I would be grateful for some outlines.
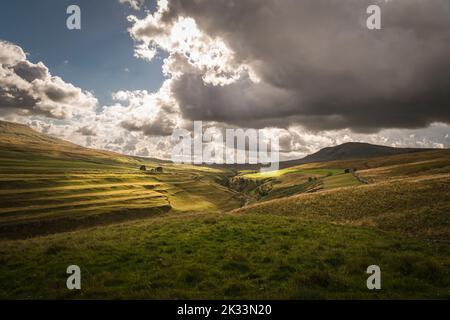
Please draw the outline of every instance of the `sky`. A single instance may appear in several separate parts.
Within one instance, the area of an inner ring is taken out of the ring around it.
[[[204,125],[221,131],[227,128],[251,128],[260,129],[279,138],[283,159],[299,158],[322,148],[350,141],[360,141],[399,147],[450,148],[450,2],[446,0],[277,0],[215,0],[115,0],[79,1],[45,0],[36,1],[4,0],[0,5],[0,119],[28,124],[35,129],[89,147],[110,150],[132,155],[168,158],[173,147],[172,133],[176,128],[192,129],[192,121],[203,121]],[[368,5],[376,3],[381,9],[382,30],[369,30],[366,25]],[[81,8],[81,30],[68,30],[66,8],[74,3]]]
[[[50,69],[52,74],[59,76],[68,82],[93,92],[101,103],[111,103],[111,96],[113,92],[120,90],[148,90],[153,91],[158,90],[164,78],[161,69],[163,59],[156,59],[150,63],[134,57],[133,41],[126,30],[129,26],[126,17],[130,14],[140,14],[128,6],[121,4],[115,0],[98,0],[94,1],[84,0],[41,0],[37,1],[19,0],[13,1],[7,0],[0,3],[0,39],[9,41],[21,47],[25,52],[29,53],[28,60],[35,63],[41,61]],[[72,4],[80,5],[82,16],[82,29],[74,31],[66,29],[66,8]],[[154,8],[156,4],[148,0],[146,8]]]

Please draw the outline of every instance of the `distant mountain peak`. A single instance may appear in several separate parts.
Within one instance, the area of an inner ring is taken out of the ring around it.
[[[400,148],[378,145],[362,142],[348,142],[343,144],[331,147],[324,148],[313,154],[309,155],[302,159],[306,162],[319,162],[339,160],[344,160],[360,158],[365,158],[410,153],[430,150],[431,149],[415,148]]]
[[[280,166],[283,168],[307,163],[318,162],[325,162],[343,160],[361,159],[396,155],[417,152],[433,150],[434,149],[416,148],[399,148],[372,144],[364,142],[347,142],[342,144],[323,148],[317,152],[307,156],[301,159],[282,162]]]

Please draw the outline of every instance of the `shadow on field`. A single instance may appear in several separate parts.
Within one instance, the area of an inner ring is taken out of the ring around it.
[[[22,239],[53,234],[55,233],[68,232],[91,227],[107,225],[120,222],[135,220],[151,217],[166,213],[173,208],[169,205],[137,209],[126,209],[115,212],[83,216],[65,217],[53,219],[48,219],[1,225],[0,228],[0,239]]]

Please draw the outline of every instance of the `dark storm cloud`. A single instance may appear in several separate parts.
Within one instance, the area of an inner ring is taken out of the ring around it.
[[[184,117],[191,119],[215,121],[232,122],[235,120],[261,120],[271,116],[275,105],[279,105],[277,114],[280,115],[284,112],[288,113],[280,104],[295,96],[292,92],[263,83],[256,85],[247,78],[241,79],[231,85],[223,86],[204,85],[201,75],[195,74],[185,74],[173,82],[172,87],[172,91],[179,104]],[[235,119],[238,114],[238,119]]]
[[[386,128],[414,128],[426,126],[433,122],[450,122],[450,0],[394,0],[390,1],[346,0],[296,0],[270,1],[248,0],[242,1],[220,0],[172,0],[162,17],[163,26],[168,26],[182,16],[194,18],[200,29],[212,37],[220,37],[235,53],[235,60],[250,65],[261,79],[258,84],[244,77],[232,84],[220,86],[205,84],[200,75],[186,73],[173,81],[172,89],[184,117],[193,120],[210,120],[257,127],[269,125],[284,126],[297,123],[313,129],[331,129],[350,128],[355,131],[368,132]],[[367,30],[366,25],[366,10],[369,4],[379,4],[382,9],[382,30]],[[150,38],[154,36],[155,28],[151,28]]]

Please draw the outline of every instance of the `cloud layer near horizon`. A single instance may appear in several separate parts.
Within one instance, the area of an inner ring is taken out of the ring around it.
[[[158,10],[152,13],[146,12],[142,19],[130,15],[130,35],[135,41],[135,56],[150,61],[164,53],[163,72],[167,77],[157,92],[121,90],[113,93],[113,105],[98,106],[96,98],[90,93],[52,75],[45,64],[29,62],[22,48],[0,40],[0,118],[29,124],[35,129],[90,147],[110,150],[133,155],[169,158],[173,143],[170,136],[175,128],[191,128],[193,120],[203,120],[205,127],[228,128],[261,128],[280,137],[281,159],[298,158],[324,147],[351,141],[358,141],[402,147],[450,147],[450,59],[450,3],[445,0],[404,0],[380,1],[383,31],[369,31],[365,25],[367,0],[266,0],[214,0],[160,0]],[[119,0],[138,10],[144,2]]]

